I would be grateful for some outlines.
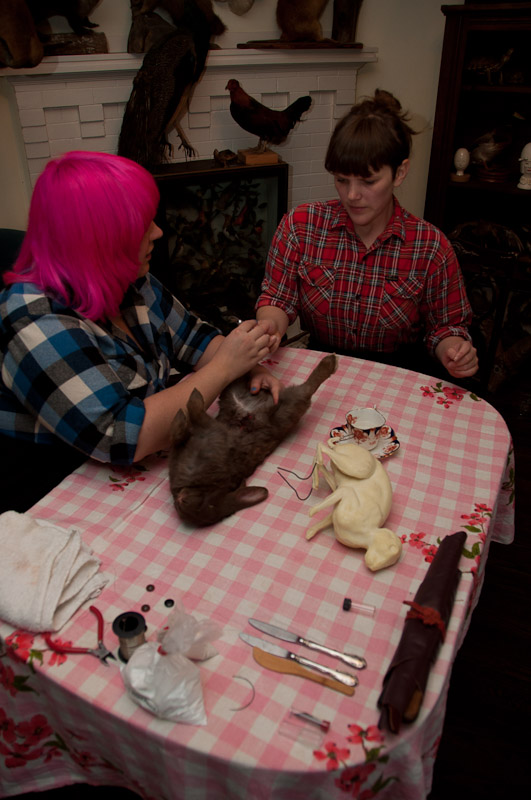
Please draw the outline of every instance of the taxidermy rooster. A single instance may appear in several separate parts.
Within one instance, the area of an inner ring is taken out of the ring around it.
[[[143,63],[134,80],[133,89],[124,114],[118,145],[118,154],[129,158],[147,167],[162,163],[172,154],[172,148],[166,136],[175,128],[187,157],[196,154],[178,122],[187,109],[192,92],[203,72],[211,38],[224,32],[226,26],[213,11],[211,0],[145,0],[138,13],[149,15],[151,23],[156,15],[152,10],[159,5],[169,13],[175,25],[174,29],[164,33],[147,51]],[[131,4],[134,10],[140,4],[135,2]],[[164,25],[158,28],[164,32]]]
[[[312,101],[310,96],[302,96],[296,100],[284,110],[273,110],[262,104],[245,92],[236,79],[230,79],[226,86],[230,93],[230,113],[235,122],[246,131],[259,137],[259,143],[255,150],[259,153],[264,152],[269,144],[280,144],[286,140],[289,133],[301,118],[302,114],[310,108]]]

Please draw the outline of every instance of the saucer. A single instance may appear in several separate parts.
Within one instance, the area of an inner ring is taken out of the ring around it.
[[[387,431],[384,435],[380,435],[377,445],[369,452],[377,458],[380,459],[386,458],[395,453],[401,447],[394,430],[389,425],[383,426]],[[330,438],[334,444],[344,444],[355,441],[354,435],[348,430],[347,424],[333,428],[330,432]]]

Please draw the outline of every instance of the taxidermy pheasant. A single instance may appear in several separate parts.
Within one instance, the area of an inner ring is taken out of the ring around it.
[[[133,83],[133,89],[125,111],[118,143],[118,154],[129,158],[147,167],[162,163],[172,154],[172,148],[166,136],[175,128],[187,157],[195,155],[195,151],[179,125],[179,120],[186,111],[192,93],[203,72],[211,38],[224,32],[226,26],[212,10],[212,0],[144,0],[140,12],[150,16],[151,22],[156,15],[152,10],[158,6],[163,7],[170,15],[175,25],[174,29],[164,33],[149,49]]]
[[[236,79],[230,79],[226,86],[230,93],[230,113],[235,122],[246,131],[259,137],[259,144],[255,149],[257,153],[265,152],[269,143],[279,145],[286,140],[290,132],[301,118],[302,114],[310,108],[312,101],[310,96],[302,96],[296,100],[284,110],[273,110],[262,104],[245,92]]]

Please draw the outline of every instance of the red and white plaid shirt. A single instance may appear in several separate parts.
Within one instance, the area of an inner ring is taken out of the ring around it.
[[[392,353],[404,344],[415,342],[423,337],[430,354],[442,339],[453,334],[471,340],[467,328],[472,315],[456,255],[446,237],[433,225],[410,214],[395,200],[394,212],[385,230],[368,249],[356,235],[352,222],[338,199],[301,205],[284,216],[273,238],[257,307],[270,305],[279,307],[286,312],[291,324],[299,314],[302,328],[324,345],[343,350],[363,350]]]

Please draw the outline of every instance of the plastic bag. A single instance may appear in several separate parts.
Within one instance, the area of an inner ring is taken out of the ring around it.
[[[204,704],[199,668],[189,659],[181,653],[163,654],[157,642],[147,642],[135,650],[122,671],[124,683],[131,698],[141,706],[161,718],[196,725],[206,725],[207,719]]]
[[[185,654],[189,659],[203,661],[217,654],[217,650],[211,642],[221,635],[221,628],[214,622],[210,620],[197,620],[191,615],[185,612],[183,608],[176,607],[168,617],[168,623],[163,630],[158,633],[157,638],[166,653],[172,653],[179,652]]]
[[[134,701],[160,718],[197,725],[207,724],[199,669],[191,660],[204,660],[218,654],[211,641],[220,636],[221,630],[217,624],[209,620],[198,621],[181,608],[176,608],[168,617],[167,625],[157,635],[158,642],[147,642],[135,650],[122,670],[122,675],[127,691]]]

